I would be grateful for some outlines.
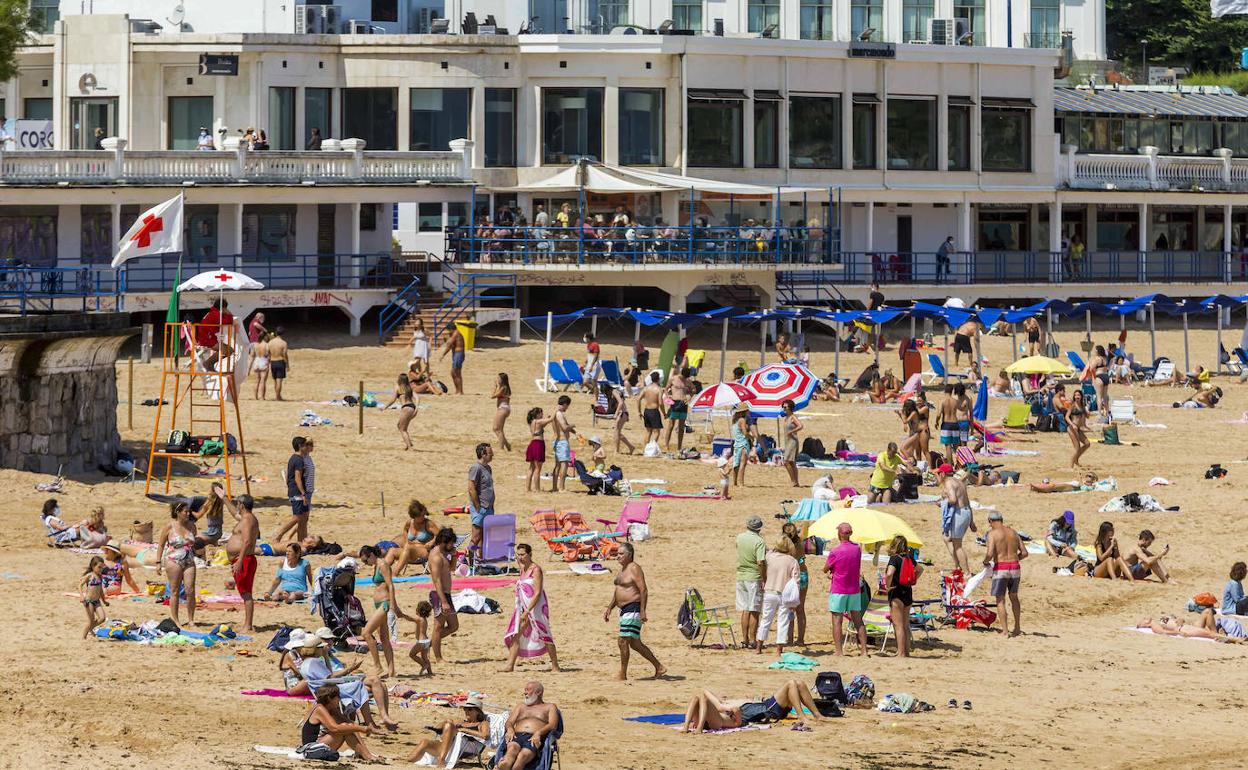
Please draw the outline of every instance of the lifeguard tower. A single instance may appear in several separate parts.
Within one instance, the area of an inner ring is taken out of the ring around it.
[[[241,459],[244,488],[250,495],[250,481],[247,469],[243,428],[237,397],[248,370],[250,357],[249,342],[236,319],[232,324],[182,322],[164,325],[162,379],[148,462],[145,494],[149,493],[154,474],[159,479],[157,460],[164,459],[164,492],[168,494],[175,457],[199,460],[219,457],[225,476],[206,476],[223,482],[227,494],[233,497],[232,460]],[[233,433],[228,422],[232,413]],[[211,447],[211,452],[203,452],[205,445]]]

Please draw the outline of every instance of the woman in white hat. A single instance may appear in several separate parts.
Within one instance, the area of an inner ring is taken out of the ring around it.
[[[297,696],[305,696],[311,694],[311,690],[298,669],[302,660],[298,652],[307,642],[307,632],[298,628],[291,631],[288,641],[282,648],[282,652],[279,657],[278,668],[283,680],[283,687],[288,695]]]
[[[353,673],[360,667],[362,660],[342,669],[334,670],[322,655],[327,643],[315,634],[302,636],[303,645],[297,650],[300,658],[299,671],[312,692],[325,683],[335,684],[339,690],[343,713],[349,715],[359,711],[366,725],[377,726],[369,707],[370,694],[376,701],[379,716],[388,729],[395,730],[399,724],[391,718],[388,710],[389,696],[380,679],[372,675],[363,676]]]
[[[478,740],[483,748],[489,739],[490,729],[489,719],[483,711],[481,697],[474,694],[469,696],[462,705],[465,717],[463,721],[444,720],[439,729],[439,737],[422,739],[407,758],[407,762],[418,763],[425,755],[432,755],[436,761],[435,766],[442,767],[446,765],[447,757],[455,743],[455,736],[460,733]]]

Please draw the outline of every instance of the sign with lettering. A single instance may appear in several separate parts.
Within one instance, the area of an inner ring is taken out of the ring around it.
[[[199,54],[199,75],[237,76],[239,67],[239,55],[223,55]]]
[[[40,120],[20,119],[12,121],[8,121],[7,126],[11,128],[14,150],[50,150],[54,149],[53,125],[51,120]]]

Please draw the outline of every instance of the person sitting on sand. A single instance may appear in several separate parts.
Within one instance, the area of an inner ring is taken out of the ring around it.
[[[444,766],[455,741],[455,735],[462,734],[477,740],[483,749],[488,742],[490,730],[490,721],[483,710],[480,695],[470,695],[462,705],[464,716],[463,721],[443,720],[438,730],[438,737],[421,739],[406,760],[413,763],[420,761],[426,754],[432,755],[436,761],[435,766],[440,767]]]
[[[381,762],[385,759],[373,754],[361,739],[361,735],[372,735],[378,732],[376,727],[356,725],[343,715],[339,689],[331,684],[325,684],[315,690],[316,703],[301,724],[301,748],[305,749],[309,744],[318,743],[336,752],[345,743],[364,761]]]
[[[820,382],[814,395],[815,399],[835,402],[840,400],[841,390],[838,381],[834,372],[832,372]]]
[[[1000,370],[997,375],[990,384],[989,389],[989,394],[1002,397],[1012,395],[1012,385],[1008,373],[1004,370]]]
[[[282,648],[277,665],[283,681],[283,688],[288,695],[295,696],[303,696],[311,694],[311,690],[300,672],[301,657],[299,651],[305,641],[306,632],[301,629],[294,629],[291,633],[288,641]]]
[[[141,593],[130,571],[127,561],[116,540],[111,540],[102,547],[104,565],[102,576],[104,583],[105,595],[111,596],[121,594],[123,581],[127,584],[133,593]]]
[[[1246,596],[1242,582],[1248,575],[1248,565],[1244,561],[1234,562],[1230,570],[1229,579],[1224,589],[1221,611],[1225,614],[1244,615],[1248,614],[1248,596]]]
[[[1198,409],[1211,408],[1215,408],[1223,395],[1223,391],[1219,386],[1211,389],[1201,390],[1192,396],[1192,398],[1182,402],[1175,402],[1172,404],[1173,408]]]
[[[1154,554],[1149,550],[1156,538],[1150,530],[1146,529],[1139,533],[1137,545],[1126,554],[1125,560],[1130,569],[1132,576],[1137,580],[1144,580],[1151,574],[1155,575],[1163,583],[1171,582],[1167,571],[1161,561],[1170,551],[1169,545],[1164,546],[1160,553]]]
[[[50,546],[63,547],[73,545],[81,539],[81,533],[78,525],[72,525],[61,518],[61,511],[57,499],[49,498],[43,505],[40,518],[47,530]]]
[[[815,705],[809,689],[796,679],[789,679],[771,696],[760,702],[754,701],[731,700],[722,698],[707,690],[697,693],[688,705],[682,732],[692,732],[715,731],[738,728],[744,725],[774,722],[783,719],[795,709],[799,709],[799,717],[804,718],[801,709],[808,710],[813,721],[818,722],[824,721]]]
[[[545,736],[558,728],[560,719],[557,706],[543,701],[544,686],[536,681],[526,682],[523,693],[523,704],[512,710],[508,718],[501,758],[496,765],[497,770],[522,770],[541,753],[542,742]]]
[[[1095,543],[1096,561],[1093,573],[1094,577],[1102,578],[1123,579],[1134,582],[1135,578],[1133,573],[1123,558],[1115,537],[1113,524],[1107,521],[1100,525]]]
[[[1243,626],[1233,619],[1215,616],[1212,609],[1208,609],[1202,615],[1201,622],[1197,625],[1192,625],[1172,616],[1163,615],[1156,620],[1145,618],[1136,624],[1136,628],[1147,628],[1155,634],[1180,637],[1209,639],[1226,643],[1245,643]],[[1224,626],[1237,631],[1238,637],[1219,631]],[[1209,621],[1204,618],[1209,615]],[[1212,629],[1208,623],[1212,622]]]
[[[363,676],[354,673],[362,665],[362,659],[345,668],[333,669],[321,653],[326,644],[325,640],[316,635],[301,634],[296,637],[296,632],[292,632],[292,642],[299,641],[298,653],[300,657],[299,672],[310,688],[314,692],[326,683],[337,687],[341,699],[343,714],[350,715],[359,712],[365,725],[377,727],[370,708],[370,695],[376,702],[379,716],[387,728],[395,730],[399,724],[388,714],[389,696],[380,679],[374,675]]]
[[[1087,492],[1098,488],[1099,478],[1095,472],[1087,472],[1078,480],[1073,480],[1069,482],[1052,482],[1047,478],[1039,483],[1033,483],[1029,485],[1031,491],[1041,493]]]
[[[1074,524],[1074,513],[1068,509],[1063,515],[1052,520],[1049,529],[1049,534],[1045,537],[1044,544],[1045,550],[1048,555],[1065,557],[1073,559],[1079,558],[1075,550],[1077,546],[1077,534]]]
[[[433,540],[437,533],[437,529],[431,522],[427,508],[421,501],[414,499],[409,502],[407,513],[409,518],[404,524],[403,530],[398,538],[399,545],[397,549],[392,549],[386,553],[386,560],[393,565],[393,574],[398,577],[409,563],[420,565],[426,563]]]
[[[274,579],[270,587],[263,596],[264,601],[272,600],[288,603],[302,600],[308,596],[309,586],[313,584],[313,580],[311,564],[306,558],[302,558],[302,549],[299,543],[291,543],[287,545],[285,558],[276,571]]]

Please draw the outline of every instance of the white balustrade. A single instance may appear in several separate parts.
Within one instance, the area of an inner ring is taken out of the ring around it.
[[[1248,189],[1248,159],[1233,158],[1228,150],[1215,150],[1214,157],[1202,156],[1174,156],[1159,154],[1152,148],[1143,148],[1138,155],[1118,154],[1068,154],[1069,171],[1063,180],[1066,186],[1077,189],[1172,190],[1179,191],[1197,188],[1207,190]]]

